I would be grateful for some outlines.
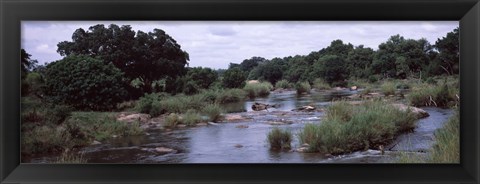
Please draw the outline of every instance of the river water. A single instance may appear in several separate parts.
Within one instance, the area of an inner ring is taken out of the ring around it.
[[[150,130],[144,135],[115,138],[98,145],[83,148],[80,152],[89,163],[333,163],[376,163],[395,162],[399,152],[424,152],[429,150],[434,142],[434,132],[444,124],[449,117],[453,114],[453,110],[428,107],[424,108],[431,116],[417,121],[417,127],[414,132],[402,135],[393,142],[390,150],[383,155],[377,150],[362,151],[328,158],[318,153],[303,153],[291,151],[276,151],[270,150],[267,140],[267,134],[272,128],[277,127],[290,130],[294,135],[292,145],[293,149],[300,147],[296,134],[308,123],[319,123],[323,112],[294,113],[290,110],[306,105],[314,105],[318,107],[328,106],[333,98],[354,94],[351,90],[332,92],[315,92],[309,95],[303,95],[299,96],[290,91],[270,94],[267,98],[259,98],[238,103],[230,104],[223,107],[229,112],[249,117],[245,120],[232,123],[218,123],[213,125],[176,129],[172,131],[160,130]],[[281,104],[278,108],[267,111],[256,112],[251,110],[251,105],[255,102],[259,102],[271,104]],[[172,148],[176,151],[168,153],[159,153],[154,149],[160,147]],[[55,157],[34,158],[31,162],[48,162]],[[239,128],[240,124],[244,128]]]

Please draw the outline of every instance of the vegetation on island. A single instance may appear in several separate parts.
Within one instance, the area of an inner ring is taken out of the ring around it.
[[[281,58],[266,59],[261,57],[252,57],[239,63],[231,63],[227,69],[215,69],[188,66],[189,54],[169,35],[161,29],[155,29],[151,32],[133,31],[129,25],[120,26],[112,24],[107,27],[101,24],[92,26],[87,30],[79,28],[72,35],[72,40],[58,43],[57,51],[64,59],[40,65],[25,50],[21,49],[22,109],[22,159],[38,154],[61,153],[63,161],[84,162],[83,158],[71,158],[71,150],[89,145],[94,141],[102,141],[115,136],[141,135],[143,131],[139,122],[129,123],[117,121],[116,114],[121,111],[131,111],[148,114],[154,117],[165,116],[165,126],[173,128],[179,124],[194,126],[200,122],[219,122],[225,112],[220,105],[269,95],[274,89],[295,89],[300,96],[314,90],[328,90],[332,88],[356,86],[363,89],[358,94],[365,95],[377,91],[387,96],[399,94],[402,89],[411,91],[405,96],[409,104],[415,106],[458,107],[459,97],[459,70],[458,27],[432,44],[425,39],[409,39],[395,34],[379,45],[377,50],[360,45],[356,46],[339,40],[333,40],[330,45],[307,55],[298,55]],[[378,100],[367,102],[361,106],[352,106],[343,101],[335,103],[327,109],[325,119],[319,124],[307,124],[299,136],[302,143],[309,144],[310,151],[337,154],[375,147],[387,143],[400,133],[412,130],[415,125],[411,114],[391,108],[387,103]],[[442,132],[437,134],[438,144],[432,152],[435,161],[456,159],[454,152],[446,158],[441,158],[443,153],[456,146],[453,132],[458,132],[458,120],[451,120]],[[290,132],[274,128],[268,135],[268,141],[272,148],[289,149],[292,137]]]

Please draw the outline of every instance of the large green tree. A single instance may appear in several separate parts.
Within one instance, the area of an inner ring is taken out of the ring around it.
[[[123,101],[126,95],[122,81],[123,77],[123,73],[111,63],[106,64],[104,61],[83,55],[70,55],[58,61],[50,63],[47,67],[45,73],[45,92],[49,100],[56,104],[66,104],[82,110],[86,109],[93,110],[110,110],[114,108],[117,103]]]
[[[451,32],[447,33],[448,34],[444,37],[436,41],[435,46],[439,52],[438,59],[441,63],[438,64],[444,69],[446,73],[451,74],[458,74],[459,72],[459,29],[457,28]]]
[[[143,83],[143,92],[152,92],[152,84],[154,81],[169,77],[174,79],[185,74],[186,70],[185,67],[188,63],[189,58],[188,53],[182,50],[180,45],[170,36],[160,29],[155,29],[151,32],[146,33],[141,31],[135,33],[130,26],[126,25],[120,27],[112,23],[107,29],[104,25],[100,24],[91,27],[86,31],[81,28],[76,30],[72,36],[72,41],[64,41],[59,43],[57,52],[64,56],[68,56],[74,54],[78,55],[81,54],[99,58],[106,63],[111,63],[122,71],[129,80],[140,79]]]
[[[318,61],[314,64],[313,69],[314,67],[314,73],[321,78],[325,79],[325,81],[332,85],[343,85],[345,80],[348,76],[347,63],[345,59],[336,55],[325,55],[318,59]]]
[[[371,65],[373,61],[374,51],[374,50],[370,48],[366,48],[362,45],[359,45],[359,46],[349,52],[347,57],[348,69],[351,77],[360,78],[366,78],[370,76],[372,74],[370,70]]]
[[[227,88],[242,88],[245,84],[246,77],[243,71],[238,67],[234,67],[225,71],[224,75],[223,73],[222,85]]]

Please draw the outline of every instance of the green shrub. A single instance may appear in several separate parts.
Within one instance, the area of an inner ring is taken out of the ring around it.
[[[313,84],[313,88],[320,90],[324,90],[329,89],[331,88],[329,84],[327,82],[320,78],[318,78],[314,80]]]
[[[392,106],[386,102],[380,101],[369,101],[359,106],[350,106],[345,102],[340,102],[327,109],[326,115],[320,124],[316,125],[311,124],[304,127],[303,131],[299,135],[301,143],[308,143],[311,151],[318,151],[323,153],[338,154],[346,153],[371,148],[375,148],[381,145],[385,145],[391,142],[395,136],[404,131],[412,130],[415,126],[415,116],[410,112],[402,111]]]
[[[385,96],[394,95],[395,95],[396,87],[394,83],[392,82],[387,81],[385,82],[381,85],[381,89],[382,93],[384,93]]]
[[[284,89],[288,89],[292,87],[292,86],[293,85],[286,80],[284,79],[279,81],[275,84],[275,88],[278,89],[282,88]]]
[[[163,124],[167,127],[174,128],[177,124],[181,123],[181,117],[174,113],[172,113],[168,115],[165,120],[165,124]]]
[[[110,110],[115,108],[116,104],[124,100],[127,94],[124,88],[123,77],[123,73],[112,64],[106,64],[101,60],[85,56],[78,56],[72,55],[55,62],[50,63],[46,68],[45,77],[46,94],[49,100],[56,104],[65,104],[73,107],[77,109],[102,110]]]
[[[63,123],[64,120],[70,116],[72,111],[73,111],[73,108],[70,107],[65,105],[57,105],[52,108],[47,110],[46,111],[45,118],[48,123],[59,124]]]
[[[282,130],[277,127],[273,128],[268,134],[267,138],[269,143],[270,143],[270,148],[273,149],[290,149],[291,147],[292,135],[289,131],[285,130]]]
[[[310,93],[311,89],[311,87],[309,83],[307,82],[299,82],[296,84],[296,88],[297,94]]]
[[[223,77],[222,83],[225,88],[243,88],[246,82],[246,77],[247,77],[243,71],[239,68],[238,67],[234,67],[229,69],[224,72]]]
[[[223,104],[227,103],[238,102],[243,100],[246,98],[247,94],[244,90],[235,88],[233,89],[227,89],[223,91],[220,92],[220,93],[215,100],[218,103]]]
[[[366,95],[373,92],[373,89],[371,87],[367,87],[357,93],[361,94],[359,95]]]
[[[243,88],[247,93],[247,94],[250,98],[261,97],[265,97],[269,95],[271,90],[273,89],[273,86],[268,82],[262,82],[260,83],[254,83],[246,84],[244,88]]]
[[[188,126],[194,126],[198,123],[202,122],[202,118],[201,114],[200,114],[193,110],[188,110],[184,115],[183,113],[182,119],[183,123]]]
[[[141,112],[142,113],[147,113],[151,115],[152,116],[157,116],[161,114],[162,114],[164,109],[162,109],[160,102],[170,96],[169,94],[165,93],[153,93],[151,94],[146,94],[137,101],[136,107],[137,111]]]
[[[410,89],[410,85],[408,83],[401,82],[397,83],[396,88],[397,89],[402,89],[403,90]]]
[[[459,102],[456,96],[458,93],[458,89],[456,89],[449,87],[445,84],[441,85],[425,85],[419,88],[415,88],[408,96],[407,98],[411,105],[419,107],[420,106],[429,106],[446,107],[455,105]]]
[[[374,83],[376,82],[381,78],[377,75],[370,75],[368,79],[370,81],[368,82]]]
[[[222,108],[217,104],[209,104],[203,108],[202,112],[209,117],[209,121],[216,122],[222,118],[221,113],[222,115]]]

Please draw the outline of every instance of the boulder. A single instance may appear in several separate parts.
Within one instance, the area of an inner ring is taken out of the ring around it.
[[[242,148],[244,146],[240,144],[236,144],[234,147],[238,148]]]
[[[176,150],[170,148],[162,147],[158,147],[154,149],[156,150],[154,151],[161,153],[170,153],[176,151]]]
[[[246,84],[256,84],[260,82],[257,80],[250,80],[246,82],[248,83]]]
[[[349,89],[352,90],[357,90],[358,87],[357,86],[353,86]]]
[[[118,118],[117,117],[117,121],[127,122],[130,123],[138,121],[142,123],[148,122],[150,120],[151,116],[148,114],[139,113],[137,114],[129,114],[131,115],[120,114]]]
[[[424,110],[416,107],[404,105],[405,104],[392,104],[392,105],[400,110],[405,111],[409,110],[413,113],[415,114],[416,118],[421,119],[429,116],[428,112],[427,112]]]
[[[312,112],[316,110],[317,110],[317,108],[313,106],[307,105],[309,106],[303,106],[296,109],[291,110],[293,111],[299,112]],[[319,110],[321,111],[320,108]]]
[[[102,143],[96,140],[95,140],[90,144],[93,145],[97,145],[102,144]]]

